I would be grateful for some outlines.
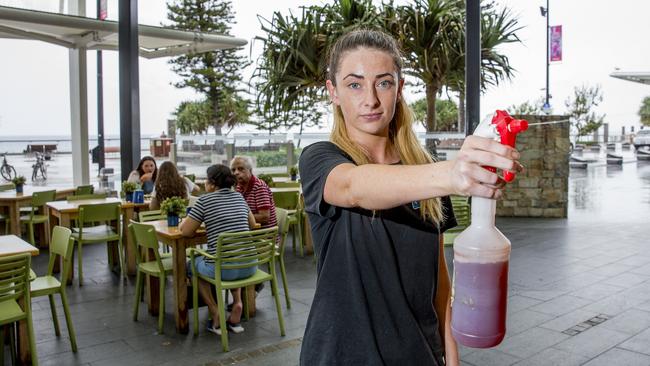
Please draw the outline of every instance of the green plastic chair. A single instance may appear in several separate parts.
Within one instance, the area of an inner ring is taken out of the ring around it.
[[[304,257],[304,246],[302,238],[302,209],[300,201],[300,192],[297,190],[295,191],[273,192],[273,196],[276,207],[285,209],[288,211],[289,223],[289,227],[293,226],[292,236],[293,240],[293,252],[296,253],[296,243],[298,243],[300,250],[300,255]]]
[[[94,193],[94,186],[92,185],[81,185],[76,188],[75,195],[89,195]]]
[[[291,305],[287,280],[284,258],[285,246],[286,237],[289,231],[290,221],[287,210],[276,207],[276,216],[278,224],[278,233],[279,237],[276,243],[276,260],[278,260],[280,265],[280,272],[283,284],[287,309],[291,309]]]
[[[0,359],[4,360],[4,331],[3,326],[25,320],[27,324],[32,365],[38,365],[31,308],[30,287],[29,277],[30,271],[31,258],[29,254],[22,254],[12,256],[0,257]],[[15,344],[14,331],[10,332],[11,344]],[[13,363],[16,363],[15,356],[16,352],[12,346],[12,353]],[[23,299],[23,308],[18,302]]]
[[[167,218],[167,216],[160,211],[162,210],[153,210],[149,211],[142,211],[138,212],[139,222],[147,222],[151,221],[162,220]]]
[[[291,181],[289,182],[275,182],[274,187],[279,188],[299,188],[301,183],[297,181]]]
[[[73,230],[72,237],[78,244],[77,254],[78,258],[79,286],[83,285],[83,272],[82,267],[83,259],[82,248],[84,244],[107,243],[107,248],[110,268],[114,268],[113,258],[110,254],[110,242],[118,242],[119,264],[121,276],[125,275],[123,269],[123,257],[122,236],[120,232],[120,221],[121,215],[120,202],[111,203],[86,205],[80,205],[79,210],[78,219],[79,227]],[[86,224],[92,225],[95,223],[104,223],[96,226],[86,227]]]
[[[133,320],[137,321],[139,305],[142,294],[145,275],[149,275],[159,278],[159,289],[160,293],[159,298],[158,331],[162,335],[165,310],[165,290],[166,276],[172,273],[173,270],[171,258],[162,258],[159,253],[159,245],[154,226],[136,222],[132,220],[129,226],[129,230],[138,249],[151,250],[154,254],[156,260],[150,261],[145,261],[141,254],[142,250],[135,251],[137,273],[136,278],[136,286],[134,304]]]
[[[48,215],[45,213],[39,213],[39,211],[46,203],[54,201],[56,198],[56,190],[52,190],[50,191],[34,192],[32,195],[31,206],[27,215],[21,215],[20,218],[21,223],[26,224],[28,227],[29,240],[32,245],[36,246],[34,235],[34,224],[42,224],[47,225],[48,221]]]
[[[275,266],[275,244],[278,231],[277,227],[251,231],[224,233],[219,235],[216,245],[216,255],[211,255],[201,249],[191,248],[190,252],[191,256],[194,318],[194,334],[198,336],[198,282],[199,278],[215,286],[215,293],[220,314],[219,318],[221,331],[221,343],[224,352],[228,352],[228,335],[226,324],[224,290],[242,288],[267,281],[271,282],[273,296],[275,301],[281,335],[285,335],[284,321],[278,294],[278,287]],[[265,272],[258,268],[255,274],[248,278],[231,281],[221,281],[221,269],[239,269],[262,265],[267,263],[269,264],[270,273]],[[204,276],[198,273],[195,264],[195,260],[198,255],[213,259],[215,264],[215,270],[214,277]],[[244,314],[248,320],[248,304],[244,300]],[[243,298],[247,297],[242,293]]]
[[[9,234],[9,230],[11,223],[9,216],[9,215],[2,212],[0,212],[0,222],[3,222],[5,227],[5,232],[4,230],[5,235]],[[11,183],[7,183],[9,184],[0,184],[0,191],[2,191],[11,190],[15,188],[13,184]]]
[[[66,292],[66,281],[60,281],[53,275],[53,271],[57,255],[61,257],[63,264],[63,270],[61,274],[61,279],[67,279],[72,266],[73,258],[74,241],[71,237],[71,230],[61,226],[55,226],[52,232],[52,239],[50,245],[50,254],[46,276],[36,277],[31,284],[31,297],[34,298],[48,295],[49,299],[56,336],[60,336],[60,332],[54,298],[55,293],[60,295],[70,339],[72,351],[77,353],[77,347],[75,334],[70,314]]]
[[[449,229],[443,234],[444,244],[446,246],[452,246],[457,236],[470,225],[471,221],[471,207],[468,201],[468,198],[463,196],[450,196],[455,217],[457,222],[457,226],[453,228]]]
[[[104,199],[108,196],[107,195],[106,193],[100,193],[94,194],[96,193],[93,193],[89,194],[77,194],[69,196],[67,196],[65,200],[70,201],[90,200],[93,199]]]

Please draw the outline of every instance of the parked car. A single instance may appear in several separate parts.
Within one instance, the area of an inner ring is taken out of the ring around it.
[[[633,145],[635,146],[635,150],[645,146],[650,147],[650,129],[644,129],[639,131],[638,131],[636,135],[633,140]]]

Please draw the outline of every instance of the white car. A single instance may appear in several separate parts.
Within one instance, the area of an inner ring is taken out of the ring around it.
[[[633,144],[636,150],[644,146],[650,147],[650,129],[644,129],[639,131],[638,131],[636,135],[633,140]]]

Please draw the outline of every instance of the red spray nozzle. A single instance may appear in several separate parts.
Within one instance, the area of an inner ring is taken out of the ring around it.
[[[500,136],[502,144],[508,145],[514,148],[516,140],[516,135],[521,132],[526,131],[528,127],[528,122],[524,120],[515,119],[509,115],[505,110],[497,110],[492,120],[492,124],[494,124]],[[504,179],[506,182],[510,182],[514,180],[515,174],[509,171],[504,171]]]

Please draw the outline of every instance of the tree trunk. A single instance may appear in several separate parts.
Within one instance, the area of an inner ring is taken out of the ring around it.
[[[465,93],[464,89],[461,88],[459,92],[459,96],[458,117],[458,125],[457,129],[459,133],[463,133],[465,129]]]
[[[426,128],[426,133],[429,134],[436,132],[437,127],[436,120],[436,110],[435,105],[437,96],[438,88],[436,85],[430,83],[426,85],[427,113],[425,122]],[[435,141],[433,138],[425,138],[425,144],[426,148],[432,156],[437,156],[437,153]]]
[[[216,90],[210,90],[209,94],[211,98],[212,110],[212,124],[215,131],[215,135],[219,137],[222,136],[222,131],[223,123],[220,122],[219,113],[219,103],[220,91]],[[225,143],[222,139],[215,140],[215,153],[220,154],[225,154]]]

